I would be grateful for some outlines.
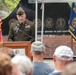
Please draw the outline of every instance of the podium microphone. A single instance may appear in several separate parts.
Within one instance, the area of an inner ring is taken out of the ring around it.
[[[19,31],[19,28],[16,26],[14,29],[16,33]]]

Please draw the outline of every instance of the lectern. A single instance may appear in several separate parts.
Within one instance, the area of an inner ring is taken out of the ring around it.
[[[5,42],[3,43],[3,47],[9,47],[13,49],[24,49],[25,51],[24,50],[25,53],[23,54],[27,55],[31,60],[31,53],[30,55],[31,46],[31,42],[29,41],[24,41],[26,42],[22,41],[20,42]]]

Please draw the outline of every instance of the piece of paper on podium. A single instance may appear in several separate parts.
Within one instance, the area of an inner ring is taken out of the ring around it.
[[[16,49],[13,49],[14,54],[17,55],[25,55],[25,48],[20,48]]]

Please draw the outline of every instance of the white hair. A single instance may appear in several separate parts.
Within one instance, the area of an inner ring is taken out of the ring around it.
[[[30,75],[32,68],[32,64],[30,59],[26,56],[20,55],[15,55],[17,56],[13,57],[11,61],[13,61],[11,62],[17,64],[19,68],[23,75]]]

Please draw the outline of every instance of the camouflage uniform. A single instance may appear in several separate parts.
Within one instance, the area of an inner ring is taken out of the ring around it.
[[[17,21],[16,21],[12,23],[11,23],[9,32],[8,39],[10,41],[29,41],[33,42],[35,37],[35,30],[34,23],[26,19],[25,23],[23,24],[21,24]],[[21,15],[24,13],[21,9],[20,11],[18,10],[16,14]],[[19,29],[17,32],[18,27]],[[21,10],[21,14],[20,12]],[[16,30],[16,28],[17,28],[17,29]]]

